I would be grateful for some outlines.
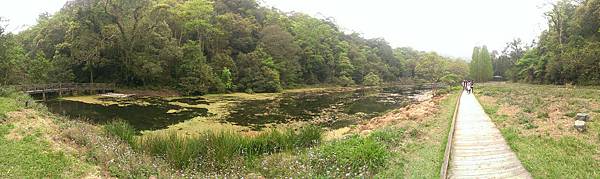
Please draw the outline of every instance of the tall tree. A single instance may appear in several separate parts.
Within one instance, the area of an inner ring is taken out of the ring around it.
[[[477,68],[479,68],[481,73],[479,78],[478,81],[485,82],[491,80],[493,76],[493,68],[491,59],[491,55],[488,50],[486,46],[485,45],[480,49],[479,56],[479,63]]]
[[[492,64],[492,58],[486,46],[481,46],[483,47],[475,47],[473,51],[472,60],[470,66],[470,77],[479,82],[485,82],[491,80],[494,72]]]
[[[470,64],[470,77],[473,79],[479,79],[479,76],[481,72],[479,68],[478,69],[480,62],[481,64],[480,59],[479,52],[480,54],[480,48],[478,47],[474,47]]]

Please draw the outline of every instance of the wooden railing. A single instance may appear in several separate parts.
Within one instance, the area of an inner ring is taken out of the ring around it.
[[[109,83],[54,83],[50,84],[39,84],[21,85],[17,85],[11,86],[17,90],[25,92],[30,94],[49,93],[57,92],[57,93],[77,91],[109,91],[115,89],[115,84]]]

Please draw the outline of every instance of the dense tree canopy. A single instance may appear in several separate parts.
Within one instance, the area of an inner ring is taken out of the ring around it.
[[[43,14],[38,18],[38,24],[16,35],[0,32],[0,73],[3,84],[60,82],[99,82],[117,83],[124,86],[169,86],[187,94],[232,91],[276,92],[286,87],[307,84],[333,84],[346,85],[395,81],[403,78],[426,77],[417,67],[420,59],[430,59],[430,55],[408,48],[393,49],[384,39],[365,39],[357,34],[344,34],[331,19],[319,19],[298,13],[283,13],[278,10],[262,7],[254,0],[74,0],[68,2],[62,10],[53,15]],[[465,74],[459,66],[464,64],[435,54],[437,59],[459,64],[449,71],[444,67],[444,72]]]
[[[526,52],[513,50],[515,53],[514,57],[523,56],[515,62],[514,66],[509,70],[513,80],[537,83],[541,83],[562,84],[569,83],[589,85],[596,85],[600,84],[600,12],[600,0],[584,0],[580,1],[572,0],[560,0],[554,4],[552,9],[545,14],[548,20],[549,28],[540,35],[539,40],[532,49],[526,49]]]

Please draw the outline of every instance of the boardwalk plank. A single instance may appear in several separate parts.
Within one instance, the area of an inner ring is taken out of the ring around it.
[[[449,178],[532,178],[528,171],[524,168],[514,152],[509,147],[499,131],[473,95],[463,93],[458,111],[451,152],[449,171]]]

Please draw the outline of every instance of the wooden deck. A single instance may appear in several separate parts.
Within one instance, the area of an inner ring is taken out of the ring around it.
[[[115,86],[114,84],[102,83],[53,83],[51,84],[41,84],[21,85],[17,85],[13,86],[15,89],[31,94],[47,93],[58,92],[81,91],[105,91],[114,90]]]
[[[452,144],[450,148],[450,159],[448,167],[448,178],[531,178],[529,172],[524,168],[514,152],[510,148],[501,134],[489,117],[484,111],[482,107],[476,99],[473,94],[469,94],[463,93],[461,97],[453,133]]]
[[[66,93],[73,93],[88,92],[92,93],[96,92],[100,92],[104,93],[105,92],[114,91],[116,85],[108,83],[55,83],[51,84],[43,84],[21,85],[16,85],[12,87],[18,90],[22,91],[31,95],[38,94],[42,94],[44,101],[46,98],[46,94],[50,94],[52,93],[57,94],[61,96]]]

